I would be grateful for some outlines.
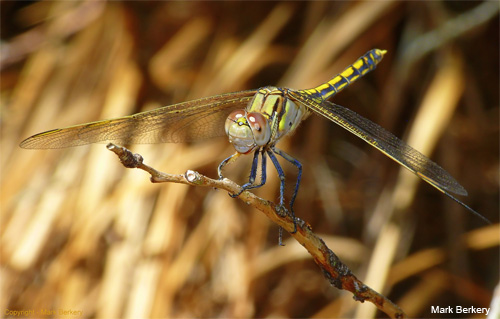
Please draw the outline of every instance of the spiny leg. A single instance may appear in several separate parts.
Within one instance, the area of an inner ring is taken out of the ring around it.
[[[295,215],[293,210],[293,206],[297,195],[301,180],[302,172],[302,165],[299,161],[283,151],[278,149],[274,147],[272,147],[273,152],[279,155],[288,161],[292,164],[297,167],[298,171],[297,179],[296,182],[293,194],[290,201],[290,208],[292,215],[294,218],[295,229],[294,232],[296,232]]]
[[[249,179],[249,182],[243,185],[241,190],[237,193],[229,196],[234,198],[240,195],[245,190],[257,188],[263,186],[266,182],[267,177],[266,172],[266,156],[263,151],[264,150],[260,149],[255,151],[253,159],[252,166]],[[254,185],[257,173],[258,165],[258,157],[259,153],[261,156],[261,179],[260,184]]]
[[[218,167],[218,172],[219,180],[221,180],[224,178],[222,174],[222,170],[226,165],[231,163],[237,160],[241,154],[237,152],[236,152],[221,162]]]
[[[284,172],[275,155],[274,154],[272,149],[268,149],[267,152],[268,155],[271,159],[278,173],[280,180],[280,210],[285,210],[284,203],[285,181],[285,176]],[[283,246],[282,240],[282,236],[283,230],[281,226],[279,229],[279,246]],[[294,224],[294,231],[291,233],[295,233],[297,230],[296,222],[295,220],[295,216],[292,209],[291,209],[291,213]]]
[[[285,182],[285,175],[283,170],[272,150],[267,150],[268,155],[272,161],[278,173],[280,180],[280,206],[284,207],[284,202]]]

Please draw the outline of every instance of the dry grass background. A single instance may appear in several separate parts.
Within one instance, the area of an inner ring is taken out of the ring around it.
[[[400,171],[399,166],[347,132],[318,117],[311,117],[296,134],[278,145],[302,161],[305,171],[295,210],[298,216],[308,222],[360,279],[395,302],[411,317],[432,317],[430,305],[488,307],[499,278],[498,176],[499,132],[499,42],[497,4],[480,14],[478,2],[138,2],[49,1],[45,2],[2,2],[1,99],[1,317],[6,310],[82,310],[84,317],[110,318],[227,317],[380,317],[373,305],[355,302],[350,293],[332,288],[302,246],[287,238],[285,248],[277,245],[277,229],[259,212],[230,197],[225,192],[176,184],[153,185],[143,171],[125,169],[102,144],[61,150],[22,150],[17,146],[22,139],[41,131],[100,119],[122,116],[198,97],[268,85],[308,88],[326,81],[373,47],[389,50],[378,69],[335,97],[335,101],[377,122],[433,158],[456,177],[470,193],[463,200],[495,223],[489,226],[429,186]],[[233,152],[225,138],[189,145],[176,144],[134,145],[131,150],[141,153],[149,165],[168,173],[182,173],[189,168],[214,177],[218,163]],[[243,184],[251,163],[248,158],[228,167],[225,175]],[[270,169],[268,185],[254,192],[271,201],[279,196],[276,174]],[[284,164],[290,181],[296,174],[293,167]]]

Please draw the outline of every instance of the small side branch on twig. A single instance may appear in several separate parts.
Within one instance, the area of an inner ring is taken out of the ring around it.
[[[311,226],[301,219],[296,218],[297,230],[294,234],[294,223],[292,217],[287,214],[283,214],[279,206],[267,200],[261,198],[248,191],[244,191],[237,198],[261,211],[276,224],[284,229],[302,245],[306,248],[331,284],[338,288],[352,292],[354,299],[361,302],[368,301],[372,303],[380,310],[392,318],[406,318],[405,313],[396,305],[384,296],[373,290],[355,277],[350,270],[326,245],[322,239],[313,233]],[[109,143],[106,147],[118,156],[123,165],[128,168],[137,168],[148,172],[151,176],[151,182],[156,183],[171,182],[222,189],[236,195],[241,190],[241,186],[226,178],[219,180],[212,179],[200,174],[196,171],[188,170],[185,174],[177,175],[163,173],[143,163],[142,155],[132,153],[129,149]]]

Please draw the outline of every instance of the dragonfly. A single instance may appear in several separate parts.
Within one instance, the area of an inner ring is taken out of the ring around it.
[[[467,195],[467,191],[443,168],[377,124],[359,115],[353,111],[327,100],[335,95],[374,69],[381,62],[386,50],[372,49],[326,83],[310,89],[298,90],[287,88],[268,86],[257,89],[222,94],[167,106],[152,110],[114,119],[104,120],[46,131],[32,136],[21,142],[20,147],[28,149],[41,149],[64,148],[95,143],[112,142],[118,144],[151,143],[168,143],[191,142],[213,137],[227,135],[236,152],[222,161],[218,167],[218,177],[223,180],[222,170],[228,164],[233,162],[242,155],[254,153],[248,182],[242,186],[240,192],[231,196],[239,196],[243,191],[261,187],[266,183],[266,160],[268,156],[276,168],[280,181],[280,208],[285,208],[285,174],[276,156],[281,157],[296,167],[298,171],[294,189],[289,204],[290,214],[294,222],[294,233],[297,229],[295,215],[293,209],[302,176],[302,165],[298,160],[276,147],[280,139],[296,130],[300,123],[313,113],[325,117],[368,143],[488,223],[486,218],[452,195]],[[257,173],[259,166],[261,172],[260,181],[257,183]]]

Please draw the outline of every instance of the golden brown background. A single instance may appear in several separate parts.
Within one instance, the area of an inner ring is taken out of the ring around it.
[[[307,221],[362,281],[392,299],[411,317],[438,317],[430,313],[431,305],[489,307],[499,276],[499,200],[499,38],[498,3],[466,2],[117,2],[70,1],[1,2],[1,267],[1,317],[6,316],[5,310],[82,310],[84,317],[108,318],[231,317],[381,317],[373,305],[356,303],[350,293],[332,288],[304,249],[286,235],[285,248],[277,245],[277,228],[259,212],[221,191],[175,184],[151,184],[145,172],[127,169],[102,144],[61,150],[23,150],[17,146],[22,139],[45,130],[129,114],[208,95],[272,85],[304,89],[325,82],[371,48],[389,50],[376,70],[332,99],[385,127],[446,168],[470,193],[462,200],[494,222],[490,227],[426,183],[418,183],[390,159],[327,120],[312,115],[296,134],[278,145],[304,164],[304,175],[295,208],[297,216]],[[234,151],[225,138],[219,138],[189,145],[177,144],[135,145],[130,149],[143,155],[147,163],[167,173],[183,173],[189,168],[215,178],[217,164]],[[225,175],[242,184],[248,176],[250,158],[227,167]],[[278,200],[278,184],[275,171],[270,169],[267,186],[254,192],[267,199]],[[296,174],[293,167],[284,163],[290,189]]]

